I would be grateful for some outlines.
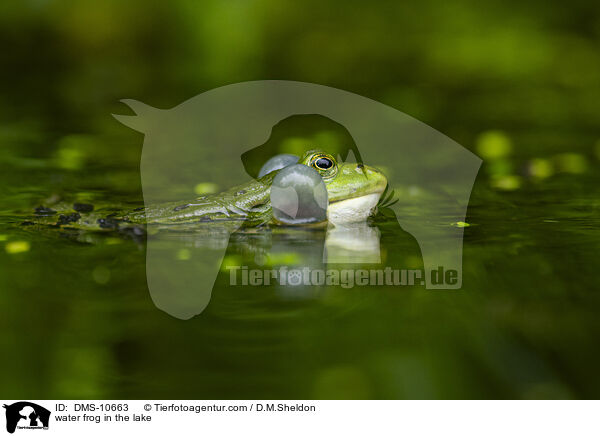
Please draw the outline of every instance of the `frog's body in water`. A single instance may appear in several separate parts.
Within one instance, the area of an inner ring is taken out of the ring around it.
[[[94,227],[107,228],[116,228],[121,224],[157,224],[161,225],[193,223],[226,222],[244,221],[244,226],[254,226],[277,222],[272,213],[270,193],[273,180],[281,170],[277,170],[269,173],[260,178],[218,194],[203,196],[187,203],[182,202],[154,205],[124,213],[101,217],[99,213],[78,214],[62,215],[62,223],[71,227],[86,228]],[[329,154],[318,151],[309,151],[297,163],[311,167],[319,173],[326,186],[328,199],[327,220],[335,224],[340,224],[364,221],[376,207],[380,197],[387,185],[387,179],[379,170],[365,165],[353,163],[339,163]]]

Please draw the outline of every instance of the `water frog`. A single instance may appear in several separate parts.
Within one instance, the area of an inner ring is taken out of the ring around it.
[[[107,216],[96,212],[86,211],[55,214],[46,218],[46,222],[78,228],[100,227],[105,229],[132,226],[139,224],[157,224],[161,225],[193,223],[230,222],[243,221],[245,226],[254,226],[268,224],[281,224],[273,217],[270,194],[273,181],[280,169],[244,184],[220,193],[200,197],[188,202],[175,202],[149,206],[124,213]],[[314,150],[305,153],[299,160],[297,164],[305,165],[317,171],[325,184],[328,198],[327,221],[335,225],[365,221],[374,210],[387,185],[387,180],[383,173],[375,168],[363,164],[339,162],[331,155],[322,151]],[[50,209],[43,209],[46,213]]]

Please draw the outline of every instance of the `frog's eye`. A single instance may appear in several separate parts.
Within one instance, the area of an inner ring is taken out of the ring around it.
[[[318,159],[317,159],[314,164],[318,169],[326,170],[332,167],[334,165],[333,164],[332,160],[326,157],[322,157]]]
[[[324,153],[318,153],[311,158],[310,165],[311,166],[318,171],[322,178],[327,179],[334,177],[337,173],[337,167],[336,163],[334,159],[331,155]]]

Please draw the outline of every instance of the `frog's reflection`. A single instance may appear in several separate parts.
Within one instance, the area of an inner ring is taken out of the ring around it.
[[[254,270],[280,270],[286,267],[288,271],[345,269],[349,270],[368,269],[382,269],[389,267],[396,269],[421,269],[422,265],[420,249],[415,239],[400,227],[395,216],[388,216],[391,211],[383,212],[370,221],[342,226],[331,226],[318,228],[296,227],[278,227],[266,229],[241,230],[232,234],[226,252],[215,287],[225,287],[248,284],[239,274]],[[313,296],[318,285],[302,283],[290,283],[282,284],[280,279],[260,284],[264,286],[276,286],[280,295],[297,297],[302,295]]]
[[[221,292],[245,285],[240,274],[252,271],[280,270],[286,267],[288,271],[309,270],[380,270],[390,267],[395,270],[410,269],[422,269],[421,253],[416,239],[401,228],[393,211],[385,207],[374,217],[365,222],[339,226],[315,227],[305,226],[243,227],[231,233],[226,227],[183,224],[166,226],[162,228],[149,228],[148,237],[153,239],[155,251],[161,256],[151,265],[157,276],[170,278],[164,294],[153,293],[152,297],[158,307],[167,308],[170,313],[177,313],[201,301],[203,305],[208,304],[211,293],[203,291],[186,277],[213,276],[215,264],[219,265],[219,271],[213,286],[212,298],[222,309],[222,304],[228,305],[242,296],[237,292]],[[268,283],[262,282],[257,286],[245,287],[245,291],[261,292],[267,288],[272,290],[263,294],[265,298],[296,299],[314,298],[336,289],[336,285],[282,283],[278,280],[272,280]],[[97,237],[99,242],[102,235],[85,232],[78,236]],[[236,275],[237,281],[232,281],[232,274]],[[177,282],[180,277],[184,282]]]
[[[380,263],[381,259],[380,240],[381,234],[378,227],[370,225],[366,222],[353,223],[342,226],[331,226],[327,229],[323,259],[324,263]]]

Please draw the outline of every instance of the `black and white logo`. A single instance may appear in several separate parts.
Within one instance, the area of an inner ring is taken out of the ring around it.
[[[16,429],[48,429],[51,412],[45,408],[34,403],[24,401],[2,406],[6,409],[6,430],[10,433],[14,433]]]

